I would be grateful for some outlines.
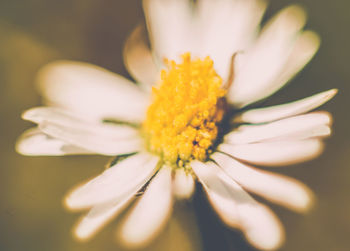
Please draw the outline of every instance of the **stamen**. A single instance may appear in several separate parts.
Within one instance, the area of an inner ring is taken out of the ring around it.
[[[222,87],[222,79],[216,72],[213,67],[213,62],[208,56],[204,60],[198,59],[192,60],[189,52],[182,56],[182,63],[177,64],[175,61],[166,61],[168,70],[161,71],[161,80],[158,88],[153,88],[153,102],[148,109],[146,119],[143,124],[143,132],[145,136],[149,150],[162,156],[163,161],[170,165],[185,167],[191,159],[205,160],[217,136],[218,132],[217,124],[222,120],[224,113],[223,98],[226,92]]]

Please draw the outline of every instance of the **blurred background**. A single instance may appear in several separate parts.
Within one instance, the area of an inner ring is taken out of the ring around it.
[[[124,40],[133,27],[144,19],[140,0],[121,1],[105,0],[100,1],[86,0],[0,0],[0,154],[0,250],[88,251],[93,250],[123,250],[114,239],[120,217],[112,222],[93,239],[86,243],[77,242],[71,235],[71,229],[80,215],[65,211],[62,205],[62,197],[73,185],[101,173],[108,158],[95,156],[75,157],[27,157],[18,155],[14,150],[15,139],[31,124],[20,119],[21,112],[31,107],[40,105],[40,98],[34,86],[35,74],[41,66],[55,59],[70,59],[93,63],[129,77],[123,65],[121,53]],[[327,148],[322,156],[310,162],[273,170],[302,180],[314,190],[318,198],[316,207],[307,215],[299,215],[267,202],[281,219],[286,229],[287,239],[281,250],[291,251],[298,250],[342,251],[350,250],[350,166],[350,129],[349,107],[350,83],[350,32],[350,2],[346,0],[317,0],[287,1],[271,1],[265,19],[289,3],[301,3],[306,9],[309,15],[307,26],[320,34],[322,41],[320,51],[306,68],[284,89],[270,99],[265,105],[282,103],[300,98],[331,88],[340,88],[339,94],[323,108],[334,114],[334,134],[327,142]],[[202,191],[198,189],[192,201],[177,203],[171,220],[165,230],[153,244],[144,250],[255,250],[245,242],[239,232],[225,227],[211,209]]]

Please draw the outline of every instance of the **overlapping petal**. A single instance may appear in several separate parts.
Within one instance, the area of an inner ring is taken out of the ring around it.
[[[126,41],[123,52],[124,62],[127,69],[134,79],[138,82],[142,89],[146,91],[150,91],[152,86],[157,82],[157,78],[159,74],[159,69],[160,67],[156,65],[150,49],[147,43],[147,37],[145,29],[142,25],[138,25],[132,32]]]
[[[258,0],[236,0],[238,1],[224,0],[215,1],[207,0],[200,0],[197,4],[197,8],[193,19],[193,39],[197,46],[193,49],[194,54],[202,57],[209,56],[214,60],[216,70],[225,80],[228,76],[230,60],[232,55],[237,52],[244,51],[250,48],[256,37],[259,28],[259,24],[266,7],[266,2]]]
[[[143,195],[127,217],[120,231],[120,236],[123,242],[129,246],[135,247],[149,242],[158,234],[165,225],[171,213],[173,200],[172,199],[171,170],[169,167],[163,166],[150,183]]]
[[[90,154],[94,154],[94,153],[83,148],[78,147],[56,138],[50,136],[44,133],[37,128],[31,128],[22,133],[21,137],[17,140],[16,145],[16,151],[23,155],[34,156],[52,156],[71,155]]]
[[[203,163],[195,160],[192,164],[193,169],[203,186],[213,207],[224,222],[230,226],[240,228],[243,232],[250,243],[256,247],[262,249],[275,249],[280,246],[284,237],[284,233],[280,222],[270,209],[263,205],[257,202],[234,181],[229,178],[219,167],[212,163]]]
[[[307,140],[289,140],[270,142],[266,142],[246,144],[235,145],[227,144],[221,144],[218,148],[218,150],[228,154],[238,159],[254,164],[266,166],[276,166],[296,164],[305,161],[312,159],[318,156],[324,149],[324,145],[321,140],[317,139],[309,139]]]
[[[134,194],[130,193],[120,200],[109,202],[103,204],[99,204],[92,207],[88,213],[82,217],[82,218],[75,227],[74,232],[75,236],[80,240],[87,240],[94,236],[97,232],[111,220],[115,217],[122,212],[122,211],[130,202],[134,196]]]
[[[153,51],[156,57],[157,63],[161,63],[164,58],[176,59],[185,52],[190,51],[192,47],[191,34],[191,10],[188,0],[144,0],[143,4],[148,30]]]
[[[135,194],[151,177],[154,173],[156,169],[158,161],[158,158],[146,153],[139,153],[130,157],[129,157],[104,171],[103,173],[90,181],[72,190],[65,198],[65,202],[68,207],[72,209],[78,209],[91,207],[97,204],[101,204],[112,201],[121,201],[129,194]]]
[[[292,178],[272,173],[252,167],[248,165],[238,161],[231,157],[225,154],[217,152],[212,155],[212,159],[223,169],[225,173],[247,190],[262,196],[274,202],[285,206],[293,210],[303,212],[309,209],[312,205],[313,199],[313,195],[311,191],[307,186]]]
[[[256,42],[250,49],[245,52],[241,53],[237,59],[236,71],[237,73],[227,98],[235,105],[241,107],[257,101],[272,94],[283,86],[287,80],[285,76],[291,77],[304,66],[317,50],[320,41],[313,36],[300,35],[302,29],[305,23],[305,14],[302,8],[295,6],[290,6],[281,11],[265,26]],[[305,42],[310,46],[304,46]]]
[[[70,61],[56,61],[45,66],[38,74],[38,82],[40,90],[47,104],[64,108],[87,119],[100,121],[104,119],[109,118],[131,122],[142,122],[149,100],[147,96],[133,83],[121,76],[96,66],[86,63]]]
[[[337,93],[337,89],[332,89],[327,91],[316,94],[309,97],[288,103],[269,107],[259,108],[249,110],[244,112],[240,114],[234,118],[234,122],[239,123],[243,122],[246,123],[262,123],[269,122],[305,113],[314,109],[322,105],[331,99]]]
[[[288,118],[260,125],[244,125],[240,126],[230,133],[225,136],[225,142],[229,144],[246,144],[267,141],[295,140],[301,137],[303,139],[315,137],[322,137],[330,135],[330,129],[329,127],[332,119],[330,114],[326,112],[314,112],[306,114]]]
[[[38,107],[26,111],[22,116],[23,119],[31,121],[38,124],[41,131],[46,134],[52,137],[79,148],[87,149],[88,151],[105,155],[114,155],[130,153],[140,151],[142,148],[142,142],[139,136],[139,132],[135,129],[129,126],[123,125],[111,125],[93,122],[76,117],[76,116],[58,108],[50,107]]]

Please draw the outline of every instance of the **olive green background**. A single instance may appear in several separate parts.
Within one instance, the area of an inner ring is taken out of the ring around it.
[[[121,53],[123,43],[129,31],[138,23],[143,21],[141,1],[91,0],[0,0],[0,155],[0,250],[53,251],[123,250],[114,239],[120,217],[107,226],[92,240],[86,243],[77,242],[72,238],[71,228],[80,215],[65,211],[62,205],[63,195],[74,185],[100,173],[109,158],[99,156],[57,157],[27,157],[18,155],[14,150],[15,139],[31,124],[20,119],[21,111],[40,104],[40,98],[34,86],[36,71],[46,63],[56,59],[67,59],[91,62],[129,77],[123,65]],[[327,142],[327,148],[322,156],[312,161],[298,165],[272,169],[274,171],[296,177],[310,186],[316,193],[318,200],[315,208],[307,215],[300,215],[275,205],[269,204],[281,219],[286,229],[287,239],[282,249],[288,251],[300,250],[341,251],[350,250],[350,145],[348,140],[350,124],[349,113],[349,88],[350,2],[346,0],[307,0],[298,2],[307,8],[309,18],[307,27],[317,31],[322,39],[321,49],[309,65],[284,89],[267,101],[265,105],[276,104],[302,98],[314,93],[333,88],[340,88],[339,95],[322,108],[334,113],[334,134]],[[165,230],[147,250],[255,250],[245,242],[239,232],[225,227],[213,212],[199,186],[195,197],[190,201],[176,204],[173,217]],[[292,1],[272,1],[267,12],[267,17]]]

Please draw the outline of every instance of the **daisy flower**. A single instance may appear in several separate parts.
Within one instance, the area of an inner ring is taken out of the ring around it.
[[[302,30],[306,20],[304,10],[297,6],[289,6],[278,13],[260,29],[259,25],[266,6],[266,1],[256,0],[199,0],[195,2],[184,0],[144,0],[144,7],[151,49],[143,26],[138,26],[131,34],[126,43],[124,51],[124,61],[136,84],[119,75],[90,64],[70,61],[58,61],[45,66],[38,74],[39,89],[47,106],[34,108],[24,112],[23,119],[35,122],[37,126],[25,132],[17,143],[17,151],[25,155],[57,155],[92,154],[115,156],[103,173],[84,184],[72,189],[65,198],[65,205],[72,210],[89,209],[88,213],[79,221],[74,231],[78,239],[88,239],[132,202],[136,195],[142,194],[129,211],[118,233],[124,243],[136,246],[150,242],[162,229],[171,213],[175,199],[190,199],[197,181],[202,185],[212,206],[224,223],[232,227],[239,228],[250,243],[258,249],[277,249],[283,241],[284,233],[279,220],[270,209],[253,198],[252,193],[296,211],[303,212],[309,209],[312,203],[312,193],[305,185],[295,179],[272,173],[254,166],[281,166],[298,163],[314,158],[320,154],[323,148],[323,139],[331,134],[331,115],[323,111],[312,111],[332,98],[338,90],[333,89],[289,103],[268,107],[247,109],[280,89],[307,64],[319,48],[319,38],[314,32]]]

